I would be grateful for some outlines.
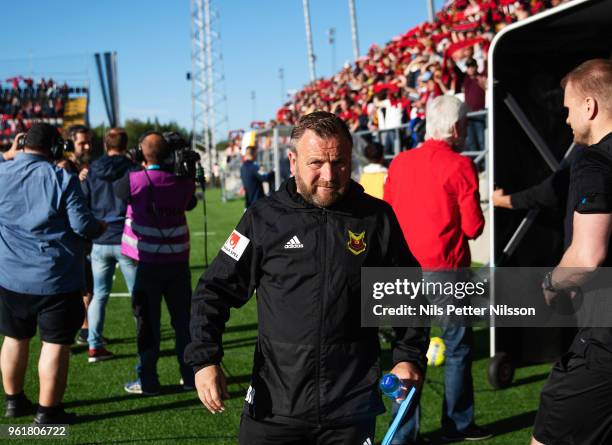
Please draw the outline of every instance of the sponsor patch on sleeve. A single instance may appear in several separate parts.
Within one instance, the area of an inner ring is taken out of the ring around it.
[[[237,261],[240,259],[249,243],[250,243],[250,239],[245,236],[234,230],[230,235],[225,243],[222,248],[222,251],[232,258]]]

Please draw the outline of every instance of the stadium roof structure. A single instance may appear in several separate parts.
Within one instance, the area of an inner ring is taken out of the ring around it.
[[[538,183],[555,171],[561,159],[568,153],[572,140],[571,130],[565,123],[567,113],[563,107],[563,93],[560,82],[564,75],[584,61],[595,58],[611,58],[612,51],[612,0],[574,0],[510,25],[498,33],[493,40],[489,52],[489,71],[487,100],[491,175],[490,194],[494,184],[503,188],[509,193],[522,190]],[[551,222],[545,216],[532,212],[526,216],[518,212],[507,212],[499,223],[495,221],[495,210],[490,208],[491,264],[531,266],[556,264],[561,257],[563,229],[559,222],[556,235],[550,230]]]

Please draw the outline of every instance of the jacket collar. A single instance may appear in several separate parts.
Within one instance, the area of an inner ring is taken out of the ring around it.
[[[50,162],[48,158],[48,157],[45,156],[41,154],[28,153],[24,152],[18,152],[15,156],[15,161],[39,161]]]
[[[593,144],[593,147],[598,146],[602,147],[606,147],[609,151],[612,147],[612,132],[610,132],[600,140],[600,141],[595,144]]]

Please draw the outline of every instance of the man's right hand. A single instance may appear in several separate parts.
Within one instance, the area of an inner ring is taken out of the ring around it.
[[[195,383],[199,398],[209,411],[213,414],[223,412],[225,408],[223,400],[229,398],[225,376],[219,365],[211,365],[199,370],[195,375]]]
[[[102,234],[107,230],[108,226],[108,225],[105,221],[101,220],[98,220],[98,222],[100,226],[100,234]]]
[[[404,388],[407,389],[413,385],[419,392],[423,384],[423,373],[415,364],[408,362],[398,362],[389,373],[395,374],[400,380]],[[405,390],[403,395],[395,401],[399,403],[404,400],[407,393]]]
[[[78,175],[80,182],[84,182],[86,180],[88,173],[89,169],[87,168],[82,168]]]
[[[492,201],[494,206],[503,208],[512,209],[512,203],[510,195],[505,194],[504,189],[498,188],[493,191],[492,197]]]

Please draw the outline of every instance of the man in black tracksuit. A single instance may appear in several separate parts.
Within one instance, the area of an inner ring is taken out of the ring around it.
[[[594,59],[583,63],[567,75],[562,82],[564,89],[564,104],[568,111],[567,123],[573,131],[575,143],[585,145],[586,149],[580,158],[572,165],[568,195],[568,201],[573,208],[573,222],[571,242],[558,266],[546,275],[543,285],[545,300],[552,305],[559,295],[589,282],[597,272],[603,275],[612,264],[611,240],[612,220],[612,60]],[[567,353],[555,364],[547,382],[542,391],[531,444],[578,444],[591,445],[612,443],[612,329],[612,320],[607,319],[605,324],[594,327],[581,327]],[[593,298],[594,294],[585,293],[585,298]]]
[[[249,208],[209,269],[201,278],[192,301],[191,343],[185,353],[186,361],[194,367],[199,398],[212,413],[224,411],[222,399],[227,397],[225,378],[219,366],[223,356],[222,335],[231,307],[241,307],[257,291],[259,331],[251,384],[246,397],[239,438],[241,444],[374,443],[375,417],[385,411],[377,387],[380,371],[377,329],[360,327],[360,268],[366,266],[419,266],[407,246],[392,209],[382,201],[364,194],[362,187],[350,179],[351,138],[345,123],[331,113],[315,112],[302,118],[291,134],[295,149],[290,155],[293,178],[285,182],[278,191]],[[423,329],[401,329],[393,351],[393,372],[407,383],[417,384],[422,378],[428,339]]]

